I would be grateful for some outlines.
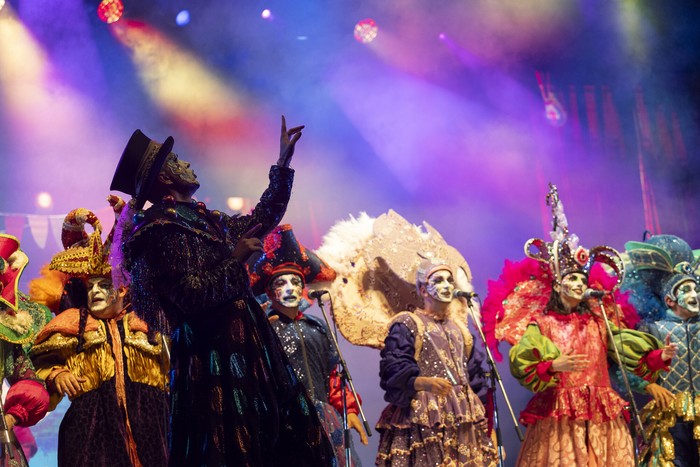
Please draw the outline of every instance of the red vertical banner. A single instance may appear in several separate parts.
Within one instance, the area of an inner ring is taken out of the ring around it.
[[[658,211],[651,181],[648,176],[645,164],[645,148],[654,148],[650,140],[651,134],[647,124],[646,130],[649,130],[647,134],[649,138],[645,140],[644,136],[645,132],[645,127],[642,123],[642,114],[646,109],[642,99],[637,98],[637,108],[634,115],[635,119],[635,129],[637,148],[637,154],[642,198],[645,224],[645,229],[653,235],[656,235],[661,233]]]
[[[580,147],[582,142],[582,132],[579,111],[578,99],[575,86],[571,85],[569,87],[569,124],[572,140],[576,143],[576,147]]]
[[[656,155],[649,116],[644,98],[643,90],[638,86],[635,91],[635,122],[637,134],[637,142],[639,149],[645,154],[650,155],[656,159]]]
[[[671,113],[672,136],[674,151],[679,160],[687,161],[687,152],[683,137],[680,123],[676,111]]]
[[[600,126],[597,113],[596,92],[595,86],[587,85],[584,88],[584,102],[586,115],[588,126],[588,131],[591,143],[591,147],[594,153],[600,153],[601,141]]]
[[[674,160],[675,158],[672,136],[663,109],[659,107],[655,113],[655,117],[656,129],[658,137],[662,160]]]
[[[607,155],[616,158],[625,158],[625,145],[621,122],[615,105],[611,90],[608,86],[601,86],[601,94],[604,135],[604,144]]]

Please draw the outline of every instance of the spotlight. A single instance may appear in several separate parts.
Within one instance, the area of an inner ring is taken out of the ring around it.
[[[108,24],[114,23],[119,20],[122,16],[124,10],[124,6],[121,0],[102,0],[98,6],[97,11],[98,17],[104,22]]]
[[[176,16],[176,24],[179,26],[184,26],[190,23],[190,14],[188,10],[181,10]]]
[[[356,40],[362,43],[366,44],[372,42],[376,37],[378,33],[378,28],[376,22],[370,18],[359,21],[355,26],[354,31],[354,36]]]
[[[227,200],[227,205],[232,211],[236,212],[240,212],[243,208],[245,203],[244,198],[240,197],[229,197]]]
[[[261,18],[266,20],[270,20],[273,19],[271,11],[268,9],[264,9],[261,14]]]
[[[47,192],[41,192],[37,194],[36,199],[36,204],[39,208],[46,209],[50,208],[53,204],[52,196]]]

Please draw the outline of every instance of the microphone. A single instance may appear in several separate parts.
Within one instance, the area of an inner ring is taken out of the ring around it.
[[[453,297],[456,298],[465,298],[469,300],[473,299],[474,297],[478,297],[478,294],[474,292],[467,292],[459,290],[455,290],[453,293]]]
[[[589,288],[585,290],[583,295],[583,299],[600,298],[610,293],[608,291]]]
[[[326,290],[322,290],[318,289],[320,290],[314,290],[309,292],[308,295],[310,298],[319,300],[321,296],[328,293],[328,291]]]

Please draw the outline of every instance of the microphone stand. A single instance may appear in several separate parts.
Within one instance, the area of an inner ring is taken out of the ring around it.
[[[490,368],[491,390],[493,395],[494,413],[494,424],[493,428],[496,433],[497,446],[499,457],[499,465],[502,467],[504,464],[502,435],[500,427],[497,400],[497,395],[495,392],[497,382],[499,385],[514,424],[515,429],[519,439],[522,442],[524,438],[501,378],[497,368],[492,354],[488,345],[480,323],[475,316],[471,296],[466,297],[470,316],[477,330],[486,350],[487,358]]]
[[[28,463],[21,447],[17,441],[12,439],[11,433],[11,429],[8,428],[5,418],[4,404],[2,402],[2,381],[0,381],[0,465],[11,465],[28,466]],[[3,358],[4,360],[4,352],[0,352]],[[19,456],[19,460],[15,458]]]
[[[602,312],[608,335],[614,349],[615,360],[618,365],[619,366],[626,392],[630,403],[630,407],[634,421],[639,429],[639,433],[645,445],[648,444],[648,440],[636,404],[627,375],[626,368],[622,363],[619,351],[614,339],[611,326],[603,302],[602,297],[598,297],[597,300]],[[636,447],[634,450],[634,455],[635,465],[639,465],[638,453]],[[622,347],[622,336],[620,333],[620,344]]]
[[[347,403],[346,399],[347,389],[349,388],[355,399],[359,410],[359,414],[364,426],[366,432],[369,437],[373,434],[364,414],[360,400],[356,392],[349,369],[340,349],[335,332],[329,332],[332,342],[337,352],[339,359],[340,370],[339,374],[341,381],[341,389],[343,408],[342,416],[343,420],[344,440],[346,467],[351,467],[351,446],[350,448],[351,435],[348,423]],[[317,301],[320,308],[329,331],[336,328],[331,327],[330,321],[319,294]]]

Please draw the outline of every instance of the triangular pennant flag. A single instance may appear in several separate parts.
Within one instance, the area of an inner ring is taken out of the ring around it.
[[[26,223],[24,215],[12,215],[10,214],[5,216],[5,227],[6,233],[14,236],[21,242],[25,224]]]
[[[29,224],[30,231],[35,242],[41,249],[45,248],[48,236],[49,223],[47,215],[27,215],[27,220]]]
[[[63,247],[62,242],[62,229],[63,223],[65,216],[63,215],[49,215],[49,221],[51,232],[55,240],[56,244],[60,249]]]

